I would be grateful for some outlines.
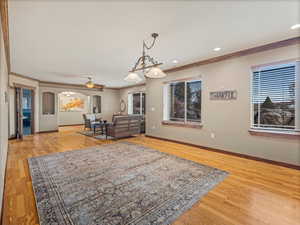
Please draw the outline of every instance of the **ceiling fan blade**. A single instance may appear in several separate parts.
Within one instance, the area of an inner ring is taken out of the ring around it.
[[[105,86],[101,84],[96,84],[95,82],[94,87],[94,88],[103,89]]]

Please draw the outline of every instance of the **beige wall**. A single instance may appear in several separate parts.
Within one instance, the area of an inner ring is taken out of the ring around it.
[[[6,163],[8,144],[8,100],[7,100],[5,95],[8,95],[8,74],[6,61],[4,47],[3,35],[1,26],[0,27],[0,126],[0,180],[0,203],[2,203],[3,196],[4,182]],[[0,213],[1,215],[2,204],[0,206]],[[0,23],[1,25],[1,20],[0,19]]]
[[[262,64],[275,62],[299,57],[299,46],[294,45],[237,58],[197,67],[168,74],[167,79],[147,80],[146,88],[147,102],[147,126],[146,134],[199,145],[250,155],[267,159],[300,165],[300,139],[292,139],[254,136],[249,134],[251,106],[250,101],[250,86],[251,66]],[[201,76],[203,82],[202,109],[203,127],[200,129],[174,127],[161,125],[163,117],[163,81],[196,76]],[[209,101],[209,91],[218,91],[220,90],[237,90],[238,94],[238,99],[234,101]],[[211,138],[211,133],[215,133],[215,138]]]
[[[119,90],[108,89],[104,89],[102,92],[98,91],[88,90],[81,90],[69,88],[54,87],[40,86],[40,99],[39,103],[40,113],[40,131],[46,131],[57,130],[59,125],[65,125],[78,124],[83,123],[82,115],[77,113],[68,113],[69,118],[67,120],[64,115],[58,115],[58,99],[58,94],[65,91],[80,93],[88,97],[95,95],[101,95],[101,104],[102,108],[101,112],[99,116],[103,119],[110,121],[112,117],[113,113],[118,112],[119,110],[119,98],[120,100]],[[43,92],[51,92],[55,93],[55,115],[42,115],[42,96],[41,98]],[[91,104],[87,112],[91,112]]]
[[[91,112],[90,107],[90,97],[86,95],[84,95],[80,93],[74,92],[75,93],[71,96],[74,97],[80,98],[84,100],[84,107],[82,111],[78,112],[61,112],[60,109],[60,104],[61,98],[65,97],[64,96],[60,94],[58,96],[58,102],[59,106],[58,115],[58,125],[61,126],[66,125],[83,124],[83,114],[89,113]]]
[[[137,86],[136,87],[122,88],[120,91],[120,100],[124,100],[126,104],[126,114],[128,111],[128,95],[129,93],[140,92],[146,92],[146,83],[145,85]],[[147,100],[147,95],[146,97],[146,102]],[[120,107],[119,105],[119,109],[120,111]]]

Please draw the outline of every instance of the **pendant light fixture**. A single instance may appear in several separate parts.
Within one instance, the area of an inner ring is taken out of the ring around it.
[[[131,82],[135,82],[137,83],[143,80],[137,73],[137,71],[142,71],[144,76],[150,78],[162,78],[166,76],[166,74],[158,67],[163,64],[161,63],[160,63],[153,58],[146,54],[146,50],[149,50],[153,48],[158,35],[157,33],[154,33],[151,35],[153,39],[151,45],[148,46],[144,40],[143,43],[143,49],[142,56],[138,58],[137,62],[136,62],[134,67],[130,70],[128,75],[123,79],[126,81]]]
[[[92,78],[90,77],[88,77],[88,82],[86,82],[86,87],[89,88],[94,88],[95,85],[94,84],[92,81]]]

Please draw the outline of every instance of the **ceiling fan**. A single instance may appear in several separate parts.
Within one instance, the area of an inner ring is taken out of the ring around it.
[[[81,78],[88,79],[88,81],[84,83],[84,86],[91,89],[103,89],[104,87],[104,85],[100,84],[94,83],[93,78],[90,76],[74,74],[67,74],[55,72],[56,73],[52,73],[55,75],[60,77],[73,78]]]
[[[88,80],[85,84],[87,88],[94,88],[95,84],[93,82],[91,77],[88,77]]]

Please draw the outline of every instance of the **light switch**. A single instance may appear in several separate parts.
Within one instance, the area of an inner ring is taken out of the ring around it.
[[[215,134],[213,133],[211,133],[211,138],[214,139],[215,138]]]

